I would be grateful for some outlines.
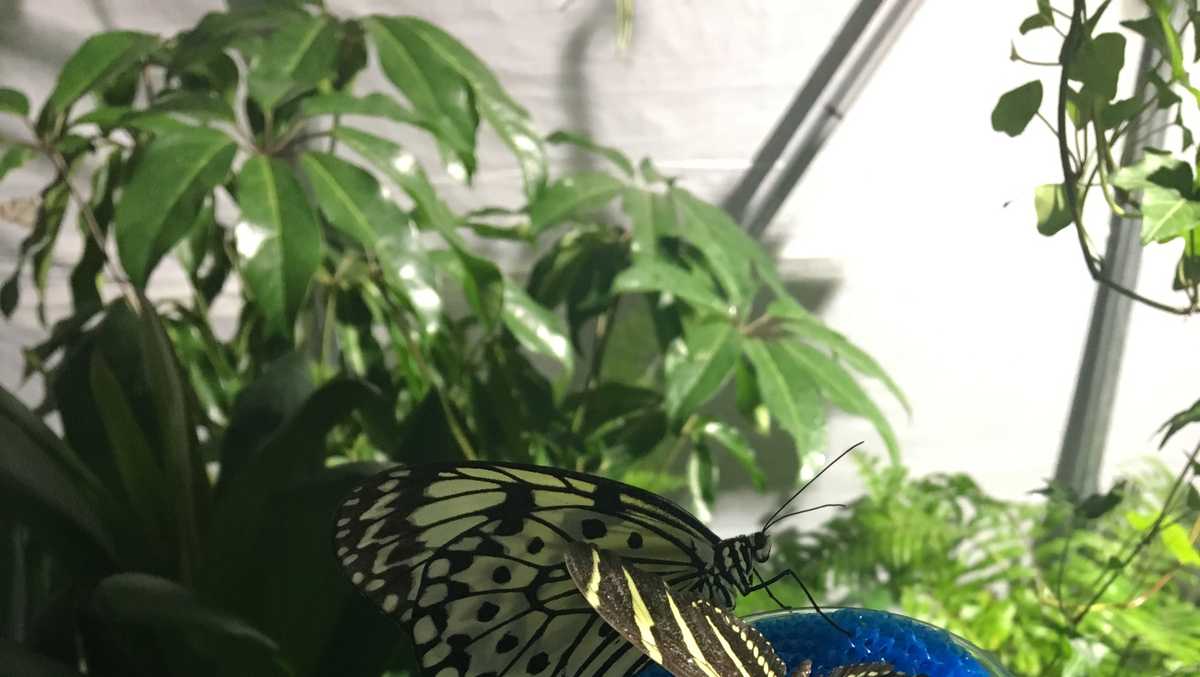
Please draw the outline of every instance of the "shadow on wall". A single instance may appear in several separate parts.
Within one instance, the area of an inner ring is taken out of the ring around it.
[[[25,59],[35,61],[55,70],[71,56],[75,50],[89,35],[84,33],[64,32],[61,23],[55,24],[52,29],[47,25],[39,25],[30,19],[24,10],[25,4],[24,0],[8,0],[0,3],[0,45],[4,45],[4,51],[22,55]],[[93,11],[103,26],[111,27],[111,18],[107,10],[99,0],[92,0]],[[2,67],[4,61],[0,59],[0,81],[9,82],[19,79]],[[47,35],[54,35],[56,39],[45,39]]]
[[[598,2],[593,5],[592,11],[572,31],[563,53],[560,86],[561,91],[576,94],[563,97],[568,123],[566,128],[589,137],[594,137],[594,122],[592,114],[592,98],[589,94],[589,87],[586,56],[595,36],[601,31],[614,32],[616,19],[613,2]],[[564,163],[571,172],[593,170],[597,168],[595,156],[572,145]]]

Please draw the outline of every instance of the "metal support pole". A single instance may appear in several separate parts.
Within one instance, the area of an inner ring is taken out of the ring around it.
[[[759,207],[742,220],[749,233],[757,237],[763,233],[795,186],[869,80],[872,74],[920,5],[922,0],[896,0],[874,33],[846,70],[837,88],[822,107],[821,115],[803,134],[793,155]]]
[[[1103,285],[1097,285],[1095,300],[1072,404],[1055,473],[1056,482],[1075,491],[1081,497],[1097,492],[1101,467],[1111,422],[1111,416],[1127,333],[1132,300]],[[1102,273],[1123,288],[1135,288],[1141,261],[1140,227],[1137,222],[1114,215],[1111,220]],[[1143,146],[1160,147],[1165,139],[1165,125],[1170,121],[1165,110],[1156,109],[1143,120],[1134,120],[1127,131],[1120,165],[1125,166],[1138,160],[1135,154]],[[1147,41],[1141,52],[1137,91],[1142,92],[1155,61],[1153,49]],[[1143,129],[1148,130],[1138,143],[1132,143]],[[1169,69],[1161,75],[1170,78]]]
[[[801,89],[796,95],[785,113],[755,156],[750,167],[721,206],[737,220],[741,220],[749,203],[787,147],[798,129],[803,123],[828,85],[862,36],[882,4],[882,0],[861,0],[848,17]]]

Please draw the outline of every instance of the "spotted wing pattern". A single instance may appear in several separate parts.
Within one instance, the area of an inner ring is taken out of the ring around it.
[[[593,543],[665,579],[672,586],[727,605],[731,594],[711,572],[718,538],[698,520],[670,501],[631,486],[580,473],[520,464],[470,462],[402,467],[386,471],[357,488],[343,503],[336,518],[335,550],[353,584],[410,630],[424,673],[440,677],[504,675],[564,675],[590,677],[633,674],[646,661],[597,616],[573,584],[563,559],[568,546],[575,542]]]
[[[786,677],[786,667],[762,635],[729,612],[692,593],[674,590],[659,576],[645,572],[614,554],[601,550],[591,543],[574,543],[567,549],[566,562],[569,573],[586,600],[609,625],[650,658],[678,677]]]
[[[907,677],[906,673],[895,670],[891,664],[884,662],[873,662],[869,663],[859,663],[837,667],[827,673],[824,677]],[[812,670],[811,661],[805,660],[793,673],[792,677],[810,677]],[[924,675],[918,675],[915,677],[927,677]]]

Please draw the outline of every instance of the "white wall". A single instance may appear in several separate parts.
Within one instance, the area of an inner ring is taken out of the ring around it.
[[[1044,239],[1033,229],[1032,187],[1059,179],[1053,137],[1035,126],[1017,141],[991,131],[988,117],[998,94],[1035,76],[1033,68],[1008,62],[1009,42],[1034,3],[927,0],[770,229],[787,258],[834,261],[843,279],[827,308],[826,319],[877,356],[907,392],[915,409],[911,420],[888,402],[907,460],[917,471],[970,470],[994,493],[1015,498],[1053,473],[1091,307],[1093,288],[1070,235]],[[719,200],[738,177],[821,53],[853,3],[848,0],[637,2],[632,47],[618,51],[612,0],[442,0],[437,3],[336,0],[328,3],[340,13],[416,12],[441,24],[489,62],[517,99],[529,106],[543,129],[579,128],[638,157],[647,154],[708,198]],[[44,97],[57,66],[86,35],[107,25],[170,32],[195,21],[217,2],[125,0],[14,2],[0,10],[0,81]],[[1161,421],[1199,396],[1200,364],[1184,357],[1197,333],[1186,321],[1138,307],[1133,316],[1105,471],[1153,447],[1153,433]],[[519,204],[518,176],[499,145],[488,140],[476,186],[483,201]],[[20,363],[16,349],[37,334],[26,311],[0,335],[0,380],[13,387]],[[1147,293],[1163,293],[1177,250],[1159,246],[1147,252],[1142,279]],[[834,450],[862,439],[882,450],[869,425],[837,417],[828,437]],[[10,268],[22,233],[0,225],[0,275]],[[815,502],[843,495],[852,486],[847,465],[810,498]],[[1054,45],[1032,35],[1018,42],[1028,56],[1054,57]],[[0,187],[0,198],[30,190],[38,176]],[[1127,61],[1136,62],[1139,44],[1131,43]],[[1179,444],[1166,457],[1177,461]]]

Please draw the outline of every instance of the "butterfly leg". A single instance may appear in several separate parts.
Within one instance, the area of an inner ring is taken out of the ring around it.
[[[791,674],[791,677],[811,677],[812,664],[811,660],[805,659],[796,668]]]
[[[779,602],[770,591],[769,586],[789,576],[800,586],[806,597],[813,606],[816,612],[831,625],[849,638],[851,634],[836,623],[827,615],[823,611],[810,592],[795,572],[790,569],[786,569],[768,580],[763,578],[759,573],[760,583],[751,587],[745,592],[746,594],[761,589],[765,589],[774,601]]]

